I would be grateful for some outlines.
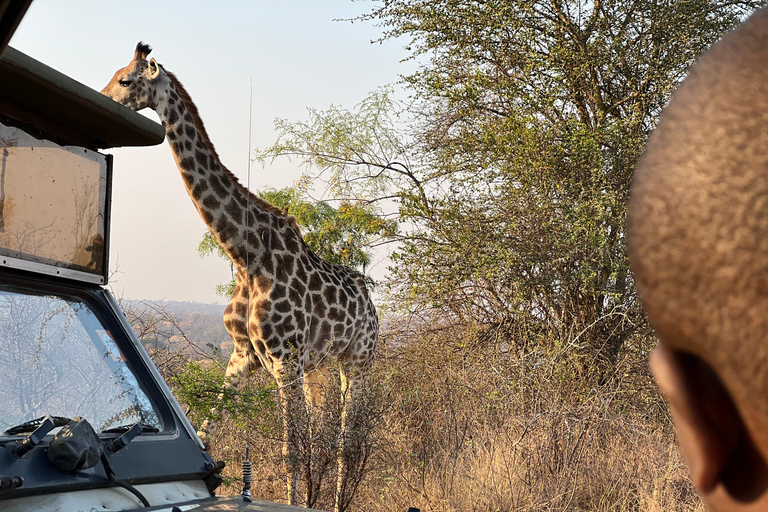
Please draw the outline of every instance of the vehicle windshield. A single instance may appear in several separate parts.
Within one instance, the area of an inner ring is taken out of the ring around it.
[[[102,324],[88,305],[77,298],[32,294],[0,285],[0,435],[10,427],[47,415],[61,416],[71,418],[80,416],[88,420],[97,432],[139,421],[162,430],[159,416],[128,366],[111,333]]]

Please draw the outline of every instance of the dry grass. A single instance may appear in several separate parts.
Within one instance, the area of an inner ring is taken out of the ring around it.
[[[703,506],[694,491],[677,447],[667,410],[648,374],[644,347],[650,340],[637,340],[625,350],[610,384],[596,387],[582,372],[583,363],[556,348],[529,350],[524,354],[483,338],[482,331],[450,328],[406,334],[401,332],[385,333],[372,380],[373,391],[361,415],[361,443],[368,457],[361,466],[360,485],[348,510],[405,512],[411,506],[426,512],[653,511],[704,511]],[[227,461],[225,494],[240,493],[239,477],[246,441],[250,443],[254,472],[253,495],[264,499],[285,501],[285,482],[281,458],[279,410],[267,408],[248,418],[236,418],[225,423],[212,445],[213,458]],[[335,458],[337,447],[339,403],[331,398],[323,425],[300,425],[302,467],[319,483],[313,507],[330,510],[335,479]],[[251,386],[268,386],[271,377],[258,371]],[[333,382],[328,393],[333,396],[339,383]]]

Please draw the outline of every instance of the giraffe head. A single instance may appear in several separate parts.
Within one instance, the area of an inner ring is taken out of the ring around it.
[[[134,58],[127,66],[118,70],[108,84],[100,92],[121,104],[137,111],[147,107],[155,107],[155,98],[153,93],[154,87],[163,74],[162,68],[154,59],[146,60],[152,49],[149,45],[139,42],[136,47]]]

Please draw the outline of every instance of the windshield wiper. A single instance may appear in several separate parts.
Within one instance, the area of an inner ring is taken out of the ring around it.
[[[140,421],[132,425],[117,427],[102,431],[102,433],[119,432],[124,432],[119,437],[111,441],[105,449],[110,453],[115,453],[122,449],[136,437],[143,432],[157,432],[160,430],[152,426],[144,426],[142,422]]]
[[[118,433],[123,433],[128,431],[137,424],[128,424],[106,429],[100,431],[101,434]],[[142,425],[141,433],[155,433],[159,432],[159,428],[149,425]]]
[[[17,435],[22,433],[33,432],[49,417],[53,422],[53,428],[62,427],[71,421],[70,418],[55,416],[44,416],[20,424],[7,429],[4,433],[7,435]]]

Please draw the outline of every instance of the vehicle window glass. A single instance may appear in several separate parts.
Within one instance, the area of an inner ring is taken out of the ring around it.
[[[163,429],[158,415],[127,364],[123,355],[113,340],[113,335],[105,328],[86,303],[77,299],[46,295],[25,294],[0,287],[0,408],[0,432],[10,427],[46,415],[86,418],[97,431],[142,421],[146,425]]]

